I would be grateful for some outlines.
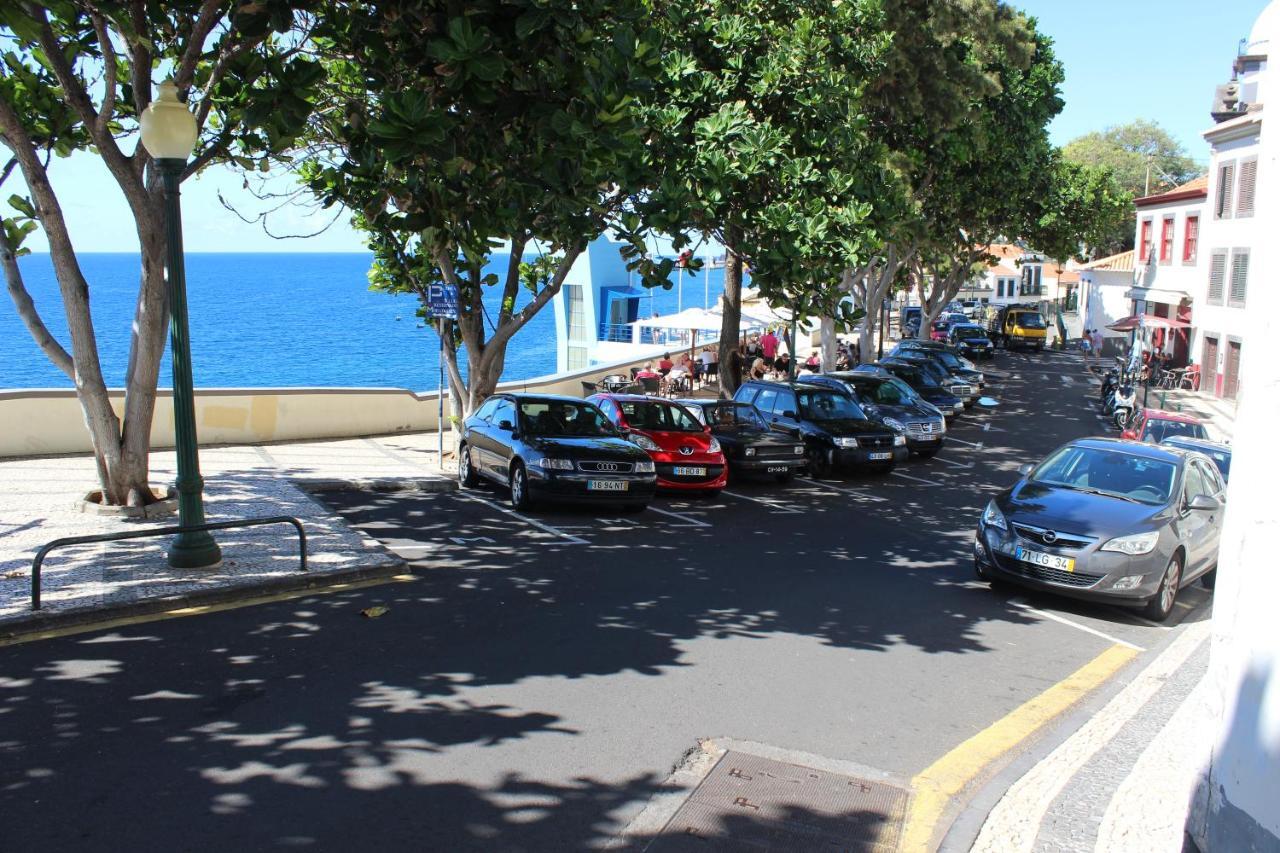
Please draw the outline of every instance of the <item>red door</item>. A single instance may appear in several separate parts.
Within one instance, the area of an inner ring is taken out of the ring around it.
[[[1217,384],[1218,341],[1216,337],[1206,336],[1203,341],[1203,347],[1201,365],[1202,379],[1200,388],[1216,395],[1220,394]]]
[[[1235,400],[1238,391],[1241,350],[1241,343],[1229,341],[1224,374],[1223,391],[1222,395],[1224,399]]]

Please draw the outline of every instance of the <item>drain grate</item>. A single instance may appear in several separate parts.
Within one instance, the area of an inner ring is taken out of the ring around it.
[[[740,752],[727,751],[647,849],[664,853],[729,850],[790,851],[829,850],[893,853],[897,847],[907,801],[907,791],[890,784],[780,762]]]

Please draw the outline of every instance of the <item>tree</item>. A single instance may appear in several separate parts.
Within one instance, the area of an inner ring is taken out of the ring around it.
[[[137,120],[151,101],[155,73],[170,74],[195,111],[200,138],[184,179],[217,162],[265,169],[291,145],[311,111],[311,96],[323,70],[300,51],[305,41],[305,2],[182,0],[161,4],[128,2],[23,2],[0,6],[0,139],[13,155],[0,171],[0,185],[18,170],[31,194],[8,199],[17,215],[4,218],[0,239],[0,263],[20,317],[45,355],[74,382],[93,445],[104,504],[141,506],[154,500],[148,481],[150,438],[158,375],[167,332],[162,187],[144,147],[125,154],[123,143],[136,139]],[[127,201],[141,248],[140,286],[130,341],[123,419],[113,411],[100,365],[96,333],[89,311],[90,283],[84,277],[59,204],[54,158],[76,153],[98,157]],[[69,353],[51,333],[26,289],[18,259],[27,252],[21,242],[38,227],[46,234],[72,341]]]
[[[312,123],[313,150],[302,165],[304,179],[323,204],[350,207],[376,256],[370,277],[376,290],[415,294],[424,302],[432,285],[457,286],[460,312],[456,321],[439,319],[454,415],[465,416],[493,391],[501,376],[508,341],[558,293],[571,266],[591,241],[615,226],[640,245],[645,227],[628,209],[629,200],[646,184],[646,131],[637,105],[660,67],[657,37],[643,23],[653,13],[645,0],[480,0],[466,4],[404,1],[372,4],[328,3],[319,42],[330,73],[326,100],[332,105]],[[511,254],[502,275],[484,273],[484,266],[508,240]],[[483,301],[486,290],[500,288],[501,305],[490,323]],[[670,273],[672,261],[643,261],[642,274],[652,277]],[[524,262],[525,250],[536,246],[546,250],[536,262]],[[515,309],[522,287],[532,298],[522,309]]]
[[[1138,120],[1125,125],[1113,126],[1086,134],[1071,141],[1063,149],[1064,159],[1082,165],[1109,169],[1122,189],[1135,198],[1166,191],[1193,179],[1204,172],[1204,166],[1188,155],[1184,147],[1155,122]],[[1133,247],[1135,212],[1131,209],[1128,216],[1091,245],[1100,253],[1122,251]]]
[[[869,220],[886,183],[882,152],[867,135],[863,91],[880,70],[880,56],[889,43],[874,4],[863,0],[834,4],[812,0],[700,0],[665,5],[659,21],[666,39],[664,74],[653,104],[654,156],[661,177],[638,205],[648,224],[667,233],[709,232],[725,244],[727,255],[720,361],[727,366],[739,339],[742,264],[750,263],[753,281],[765,298],[806,315],[830,315],[841,308],[835,286],[843,269],[861,260],[878,241]],[[738,378],[726,367],[721,373],[722,390],[731,393]]]

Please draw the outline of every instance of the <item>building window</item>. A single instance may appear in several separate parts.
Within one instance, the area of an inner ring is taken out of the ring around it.
[[[565,284],[565,289],[568,311],[568,339],[572,341],[582,341],[591,340],[588,336],[582,286]]]
[[[1228,304],[1233,307],[1245,307],[1246,290],[1249,261],[1249,249],[1233,249],[1231,255],[1229,291],[1228,296]]]
[[[1232,218],[1232,201],[1236,167],[1235,160],[1219,165],[1217,188],[1215,198],[1214,219]]]
[[[1212,254],[1210,267],[1207,300],[1208,304],[1223,305],[1227,259],[1228,253],[1226,249],[1215,249]]]
[[[1139,261],[1146,263],[1150,255],[1152,238],[1152,218],[1143,219],[1141,223],[1139,246]]]
[[[1174,234],[1174,227],[1175,217],[1172,215],[1166,215],[1163,219],[1162,224],[1161,239],[1159,261],[1162,264],[1168,264],[1172,262]]]
[[[1183,262],[1189,264],[1194,264],[1197,256],[1198,228],[1199,216],[1187,216],[1185,222],[1183,256]]]
[[[1250,217],[1254,215],[1256,183],[1258,161],[1256,156],[1241,161],[1239,167],[1239,178],[1235,216],[1240,217]]]
[[[587,347],[569,346],[567,349],[567,360],[566,369],[570,371],[582,369],[587,367],[589,363]]]

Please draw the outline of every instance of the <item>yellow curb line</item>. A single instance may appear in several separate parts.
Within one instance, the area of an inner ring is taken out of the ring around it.
[[[1107,680],[1137,656],[1136,650],[1119,645],[1113,645],[1069,676],[1025,703],[941,757],[912,780],[913,793],[899,849],[903,853],[926,853],[935,849],[933,842],[944,812],[951,801],[991,763],[1036,733]]]
[[[391,583],[400,583],[418,580],[417,576],[410,574],[399,574],[391,576],[348,582],[339,582],[301,590],[294,590],[205,605],[198,605],[59,628],[0,639],[0,648],[42,640],[51,639],[133,625],[219,612],[319,595],[356,590]]]

